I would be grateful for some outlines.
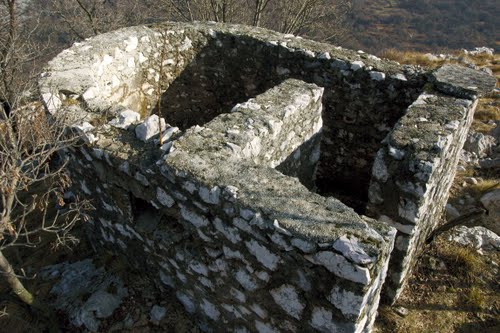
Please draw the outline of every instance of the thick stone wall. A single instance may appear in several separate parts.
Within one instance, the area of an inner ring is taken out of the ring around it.
[[[388,301],[393,302],[398,298],[403,289],[428,236],[437,226],[449,196],[449,190],[454,179],[460,153],[466,139],[477,103],[477,96],[494,87],[495,78],[457,66],[447,65],[431,74],[431,82],[435,82],[435,89],[422,93],[419,97],[409,108],[383,142],[382,148],[378,151],[373,168],[369,194],[369,213],[399,230],[394,250],[391,256],[391,267],[389,276],[385,286],[385,295]]]
[[[94,223],[96,240],[125,253],[133,263],[146,264],[150,273],[178,291],[177,296],[189,311],[201,314],[200,325],[207,330],[239,329],[262,332],[279,331],[369,331],[374,319],[396,229],[397,243],[389,268],[391,279],[385,295],[392,301],[399,295],[427,235],[437,225],[454,173],[457,157],[470,123],[477,97],[494,87],[494,77],[456,66],[446,66],[432,73],[382,60],[373,56],[262,29],[241,26],[204,23],[168,23],[160,26],[127,28],[103,35],[73,46],[51,61],[40,81],[41,94],[50,113],[64,116],[83,133],[87,145],[70,153],[73,172],[82,193],[92,198],[98,207]],[[380,221],[357,215],[368,208],[367,213]],[[332,193],[357,211],[332,198]]]

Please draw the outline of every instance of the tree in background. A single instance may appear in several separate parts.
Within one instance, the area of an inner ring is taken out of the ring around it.
[[[26,51],[28,47],[27,41],[22,38],[30,36],[21,36],[21,30],[23,27],[19,19],[18,7],[17,0],[0,0],[0,100],[7,111],[11,109],[14,100],[18,98],[17,94],[20,90],[19,88],[25,85],[27,80],[22,78],[20,74],[24,65],[30,61],[30,56]]]
[[[349,32],[350,25],[349,20],[352,7],[352,0],[291,0],[289,1],[272,1],[267,8],[267,12],[262,15],[265,17],[264,25],[265,27],[285,33],[304,35],[311,38],[322,41],[335,42],[341,41]]]
[[[312,38],[324,41],[338,41],[348,33],[350,12],[352,8],[352,0],[291,0],[287,1],[269,0],[162,0],[161,2],[168,13],[170,19],[182,21],[209,21],[244,24],[263,27],[278,31],[283,33],[302,34]]]
[[[37,0],[38,4],[46,11],[55,18],[60,19],[75,37],[79,40],[102,33],[126,26],[148,23],[149,17],[156,14],[153,10],[153,1],[149,0],[66,0]]]
[[[53,117],[49,120],[40,104],[35,102],[29,102],[22,92],[30,90],[31,77],[22,77],[22,68],[34,59],[29,51],[28,43],[33,29],[27,29],[22,25],[18,11],[18,0],[0,0],[0,68],[1,72],[0,95],[2,102],[0,111],[0,273],[20,300],[27,304],[37,307],[38,303],[30,292],[25,288],[8,259],[5,251],[10,248],[23,247],[35,248],[49,233],[55,235],[58,244],[65,244],[69,241],[76,241],[67,232],[83,217],[89,203],[75,199],[71,203],[64,200],[63,194],[71,183],[65,169],[65,161],[61,160],[54,164],[58,152],[74,146],[79,141],[79,134],[66,130],[64,114]]]
[[[352,0],[290,0],[286,1],[276,0],[119,0],[52,0],[48,3],[44,0],[33,0],[33,6],[38,6],[54,19],[59,20],[66,26],[73,36],[73,40],[80,40],[101,33],[114,30],[120,27],[165,21],[210,21],[243,24],[267,28],[281,32],[303,35],[317,40],[335,42],[342,40],[349,31]],[[59,25],[51,24],[53,28]]]

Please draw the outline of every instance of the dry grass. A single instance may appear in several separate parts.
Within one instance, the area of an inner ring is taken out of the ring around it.
[[[401,64],[416,65],[432,68],[438,67],[444,64],[446,61],[442,59],[436,60],[432,60],[430,59],[422,53],[410,51],[401,51],[393,49],[389,49],[382,52],[381,57],[398,62]]]
[[[474,121],[471,126],[471,127],[474,131],[479,132],[485,134],[489,134],[495,127],[495,125],[479,121]]]
[[[454,182],[450,190],[450,196],[449,201],[453,203],[457,200],[462,196],[464,195],[464,189],[462,186],[465,180],[465,178],[472,177],[476,174],[474,168],[467,168],[466,170],[462,171],[457,171],[456,176],[455,174]]]
[[[442,333],[463,332],[497,332],[500,324],[500,297],[497,273],[491,265],[490,260],[499,261],[500,255],[496,252],[489,253],[484,256],[479,255],[474,249],[447,242],[442,237],[438,237],[425,251],[423,257],[419,262],[407,287],[394,307],[382,306],[379,310],[375,333],[403,333],[438,332]],[[404,317],[397,314],[394,309],[399,306],[404,306],[408,311],[408,315]],[[428,264],[433,260],[444,264],[433,268]]]
[[[473,169],[468,169],[462,172],[457,172],[454,183],[450,191],[450,195],[449,202],[454,205],[458,202],[457,201],[467,195],[473,198],[478,202],[481,197],[488,192],[492,190],[500,188],[500,179],[494,171],[490,171],[491,174],[483,172],[482,176],[486,179],[481,180],[476,184],[469,184],[466,186],[462,186],[462,185],[467,177],[472,177],[476,176],[477,171]]]
[[[465,58],[472,62],[477,66],[481,67],[488,66],[494,62],[495,60],[496,62],[496,56],[494,55],[489,55],[485,53],[481,54],[475,55],[469,55],[465,56]],[[459,55],[463,55],[463,53],[459,53]]]
[[[489,134],[495,126],[491,121],[500,121],[500,94],[495,93],[486,98],[480,99],[479,103],[475,112],[474,119],[472,124],[472,128],[476,131],[485,134]]]
[[[473,55],[466,55],[460,51],[454,52],[453,55],[458,59],[431,59],[423,53],[412,51],[404,51],[393,49],[388,49],[381,52],[381,57],[395,61],[401,64],[414,65],[418,65],[430,68],[435,68],[443,65],[446,63],[455,63],[464,62],[473,63],[479,67],[486,67],[490,68],[495,76],[500,75],[500,56],[484,54]],[[496,86],[499,86],[498,81]]]
[[[486,301],[484,296],[483,293],[479,287],[475,286],[474,286],[470,288],[465,296],[465,300],[467,304],[468,305],[473,308],[480,309],[482,309],[485,305]]]
[[[494,121],[500,120],[500,106],[496,100],[491,98],[489,99],[481,99],[476,110],[474,118],[481,121],[496,120]]]
[[[500,74],[500,64],[496,63],[497,64],[494,64],[488,67],[492,70],[494,75],[498,77]],[[497,83],[497,88],[498,86],[498,81]]]
[[[488,267],[483,258],[473,249],[457,245],[453,243],[443,243],[437,250],[437,254],[448,266],[453,268],[455,273],[463,279],[472,283],[477,282],[478,274],[476,273],[488,268]]]
[[[468,193],[474,198],[478,199],[488,192],[495,189],[500,189],[500,180],[498,179],[493,178],[491,179],[487,179],[480,181],[476,184],[472,184],[466,188],[466,192]]]

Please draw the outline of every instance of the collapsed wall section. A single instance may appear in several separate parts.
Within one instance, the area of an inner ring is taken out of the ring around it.
[[[88,147],[72,154],[73,171],[81,170],[80,186],[83,192],[92,197],[100,209],[99,216],[93,222],[96,238],[104,245],[123,251],[132,262],[146,265],[146,269],[161,282],[175,289],[177,297],[189,312],[196,313],[201,327],[208,331],[264,332],[269,331],[300,332],[309,330],[351,332],[369,331],[373,323],[393,244],[395,230],[375,221],[370,225],[351,209],[335,199],[322,197],[309,191],[296,178],[287,176],[273,168],[280,165],[287,174],[307,174],[317,164],[319,139],[321,134],[322,88],[296,80],[288,80],[256,98],[235,106],[231,113],[218,116],[202,127],[193,127],[172,143],[174,148],[167,154],[150,144],[137,143],[132,134],[124,131],[121,142],[113,142],[114,132],[95,132],[99,139],[93,148]],[[134,213],[135,197],[141,199],[143,213]],[[149,202],[151,208],[144,210],[144,202]]]

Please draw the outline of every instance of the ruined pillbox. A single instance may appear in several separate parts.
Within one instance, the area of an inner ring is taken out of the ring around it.
[[[258,28],[210,23],[167,23],[160,25],[127,28],[100,35],[70,47],[50,62],[38,85],[49,113],[71,112],[74,126],[80,129],[87,144],[68,153],[72,175],[82,193],[91,198],[97,208],[90,232],[95,241],[124,255],[156,281],[172,288],[188,312],[197,314],[198,324],[204,331],[281,332],[369,332],[374,322],[384,280],[387,300],[394,300],[400,293],[426,236],[435,228],[447,197],[458,157],[475,108],[476,98],[494,87],[494,79],[486,74],[451,65],[432,72],[391,62],[366,54]]]

